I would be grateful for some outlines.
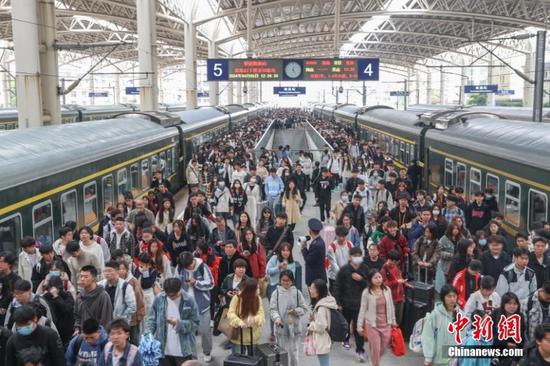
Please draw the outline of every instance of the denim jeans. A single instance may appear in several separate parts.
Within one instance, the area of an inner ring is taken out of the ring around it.
[[[320,366],[330,366],[330,353],[326,353],[328,354],[317,355],[317,357],[319,361]]]

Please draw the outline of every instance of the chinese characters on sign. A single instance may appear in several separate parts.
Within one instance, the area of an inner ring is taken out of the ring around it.
[[[304,61],[304,80],[357,80],[357,69],[356,60],[350,59],[351,60],[341,59],[309,59]]]
[[[517,314],[509,316],[502,315],[497,325],[498,335],[498,340],[513,339],[514,342],[521,343],[521,317]],[[472,335],[474,340],[478,340],[482,339],[489,341],[493,340],[493,321],[491,317],[487,316],[483,318],[478,315],[474,315],[474,320],[471,325],[473,329]],[[462,337],[461,332],[465,329],[469,322],[468,318],[460,313],[458,313],[455,321],[448,324],[448,331],[455,335],[455,342],[458,344],[462,344]]]

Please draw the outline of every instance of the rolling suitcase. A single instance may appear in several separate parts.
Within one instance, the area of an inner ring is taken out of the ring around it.
[[[262,359],[261,366],[289,366],[289,359],[287,351],[286,351],[274,343],[267,343],[256,346],[256,352]]]
[[[252,355],[245,355],[245,349],[243,341],[243,330],[244,329],[240,328],[241,350],[241,354],[232,354],[226,357],[223,363],[224,366],[262,366],[262,357],[258,356],[254,356],[254,355],[252,350]],[[249,328],[250,329],[251,341],[253,338],[253,329]],[[255,347],[250,347],[253,349]]]
[[[424,283],[420,279],[420,270],[419,268],[417,280],[409,282],[410,287],[407,287],[405,293],[405,299],[402,324],[403,335],[405,340],[409,339],[415,325],[418,320],[423,318],[426,314],[432,310],[434,306],[435,290],[435,285],[428,283],[427,276],[427,269],[425,272]]]

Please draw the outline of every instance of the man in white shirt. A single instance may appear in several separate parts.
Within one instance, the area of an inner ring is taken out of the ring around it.
[[[32,271],[34,267],[41,259],[41,255],[38,249],[35,244],[36,243],[34,238],[30,236],[27,236],[22,239],[21,244],[22,250],[19,255],[18,266],[18,275],[23,279],[30,282],[31,281]]]

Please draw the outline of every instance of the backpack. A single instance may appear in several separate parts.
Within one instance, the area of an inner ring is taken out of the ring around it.
[[[342,313],[336,309],[330,309],[330,325],[328,330],[332,342],[344,342],[349,329],[349,325],[346,320]]]
[[[423,330],[428,314],[424,317],[418,320],[415,324],[409,339],[409,347],[411,351],[418,353],[422,353],[423,350],[422,345],[422,334]]]
[[[138,352],[138,348],[130,343],[130,349],[129,349],[125,365],[133,365],[135,359]],[[111,342],[108,342],[105,346],[105,348],[103,354],[104,360],[106,364],[107,364],[109,360],[112,356],[112,352],[113,346]]]
[[[329,268],[330,264],[328,256],[328,253],[325,258],[325,270],[327,270]],[[329,244],[330,248],[336,253],[336,244],[333,242]],[[350,241],[346,239],[346,244],[348,248],[349,249],[347,250],[352,249],[353,246],[351,242]]]

